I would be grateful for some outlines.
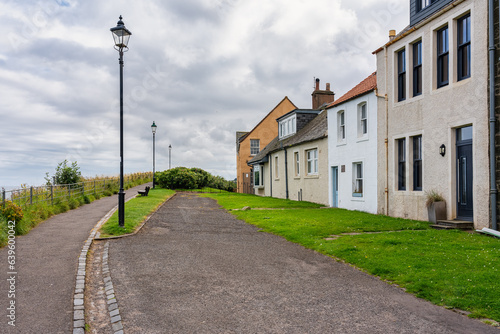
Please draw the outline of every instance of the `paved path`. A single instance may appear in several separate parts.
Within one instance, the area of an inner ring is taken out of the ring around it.
[[[20,333],[27,334],[34,333],[39,334],[72,333],[73,327],[73,297],[79,256],[84,243],[89,236],[90,231],[104,215],[117,205],[119,198],[115,195],[111,197],[106,197],[92,203],[53,217],[42,223],[25,236],[16,237],[16,267],[17,271],[16,294],[16,325],[14,329],[7,324],[7,290],[7,247],[0,250],[0,314],[0,333]],[[136,195],[138,189],[144,189],[145,184],[125,191],[127,199]]]
[[[189,194],[178,194],[158,211],[135,237],[109,241],[109,265],[125,333],[322,333],[437,333],[441,334],[450,333],[500,333],[496,329],[419,299],[346,265],[270,234],[259,232],[257,228],[237,220],[231,215],[220,209],[214,201]]]

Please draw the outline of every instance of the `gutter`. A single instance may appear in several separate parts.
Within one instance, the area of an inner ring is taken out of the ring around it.
[[[495,140],[495,130],[496,126],[495,109],[495,56],[494,27],[494,0],[489,0],[489,91],[490,95],[489,102],[489,115],[490,147],[490,195],[491,219],[492,229],[497,231],[497,199],[496,176],[496,163]],[[500,14],[500,8],[499,10],[499,16]]]
[[[288,180],[288,171],[287,154],[287,150],[288,149],[284,148],[285,158],[285,176],[286,194],[286,199],[289,199],[289,195]]]

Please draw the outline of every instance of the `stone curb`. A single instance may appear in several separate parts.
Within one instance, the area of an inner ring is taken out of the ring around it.
[[[118,208],[118,205],[112,209],[95,225],[84,245],[78,259],[78,267],[77,271],[76,282],[73,299],[73,334],[85,334],[85,313],[84,298],[86,271],[86,264],[88,252],[93,240],[99,240],[114,239],[134,235],[141,229],[154,213],[160,209],[165,203],[176,195],[176,192],[170,197],[166,199],[154,212],[150,214],[140,226],[132,233],[117,237],[101,238],[98,237],[98,231],[103,224],[111,217]],[[124,334],[123,328],[119,314],[117,303],[111,303],[108,309],[110,313],[112,325],[115,334]],[[111,283],[111,278],[109,272],[109,268],[107,263],[109,244],[106,243],[105,248],[106,262],[106,266],[104,264],[104,255],[103,253],[103,275],[107,275],[106,277]],[[116,300],[114,292],[106,296],[112,296]],[[136,196],[129,198],[126,202],[136,197]],[[107,268],[107,272],[104,272],[105,267]],[[114,304],[113,309],[109,309]]]

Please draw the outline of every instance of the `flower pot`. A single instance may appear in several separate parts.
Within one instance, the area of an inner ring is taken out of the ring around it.
[[[428,210],[428,214],[429,222],[431,222],[435,224],[438,220],[446,220],[447,216],[446,207],[446,202],[442,201],[438,201],[440,202],[434,202],[427,208]]]

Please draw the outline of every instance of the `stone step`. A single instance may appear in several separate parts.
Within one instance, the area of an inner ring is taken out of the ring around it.
[[[436,222],[438,223],[437,224],[432,226],[433,228],[448,229],[472,230],[474,227],[474,223],[469,221],[448,220],[440,220]]]

